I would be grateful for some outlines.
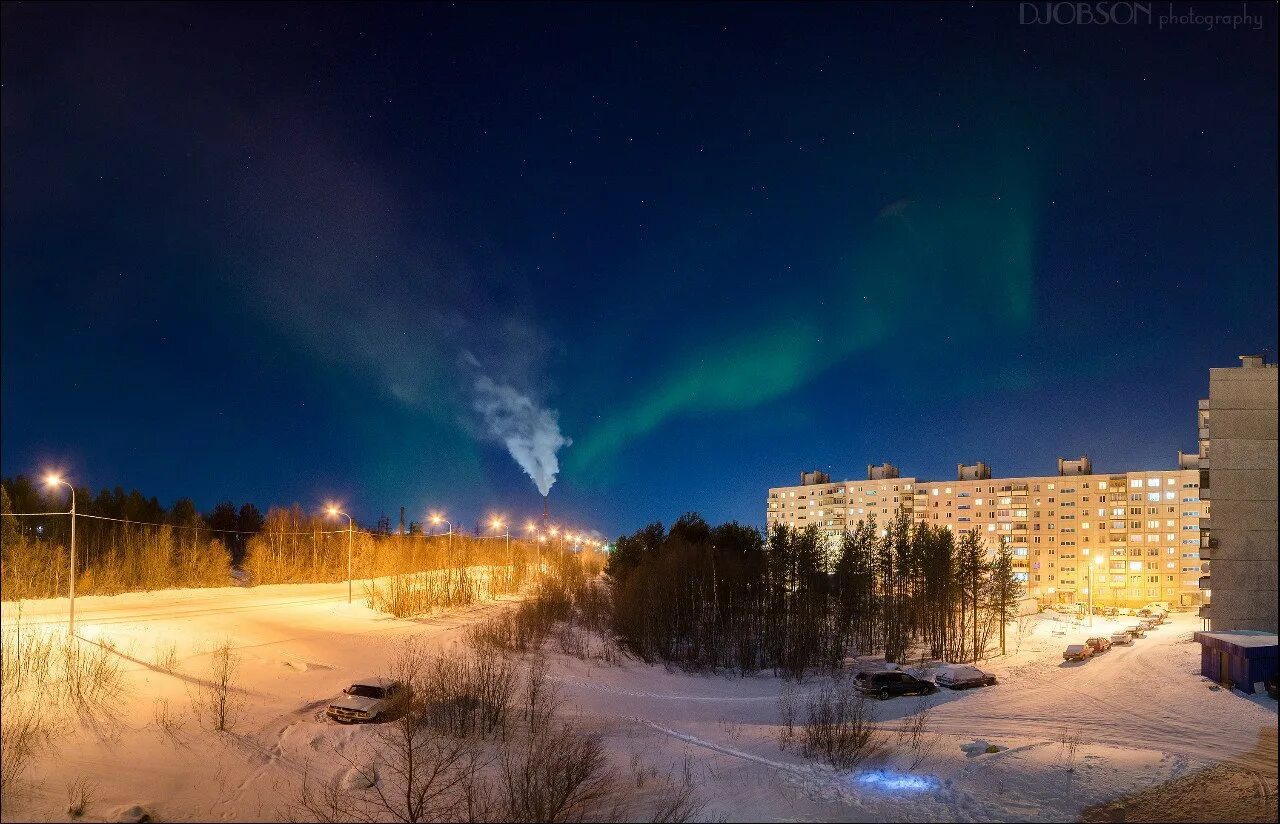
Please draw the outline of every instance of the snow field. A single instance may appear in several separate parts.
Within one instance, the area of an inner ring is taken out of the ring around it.
[[[672,772],[689,757],[709,816],[738,820],[1076,820],[1083,809],[1222,762],[1238,763],[1275,785],[1275,752],[1257,744],[1276,729],[1275,702],[1210,688],[1198,675],[1199,647],[1189,639],[1199,620],[1179,614],[1135,643],[1073,665],[1062,662],[1061,648],[1134,621],[1096,619],[1092,630],[1046,614],[1032,618],[1022,639],[1011,626],[1009,653],[981,665],[1001,679],[998,686],[873,702],[874,715],[888,737],[920,706],[930,707],[931,758],[909,773],[901,750],[846,775],[778,748],[778,697],[787,689],[802,698],[824,679],[789,684],[767,674],[743,678],[682,673],[624,658],[617,664],[578,660],[545,647],[549,670],[565,698],[562,712],[603,735],[617,773],[641,794],[660,788],[655,775]],[[77,599],[79,636],[119,650],[125,685],[109,728],[80,727],[31,767],[26,792],[4,804],[3,820],[66,820],[67,786],[80,779],[95,787],[83,820],[114,820],[137,804],[161,820],[278,820],[306,768],[340,780],[340,764],[332,749],[355,753],[375,728],[337,725],[323,716],[324,705],[354,678],[385,672],[399,642],[412,635],[440,651],[459,643],[463,628],[509,606],[503,600],[409,621],[369,611],[360,598],[348,606],[345,583],[172,591]],[[210,675],[211,651],[228,638],[239,660],[232,686],[237,719],[228,733],[212,733],[191,708]],[[23,627],[65,632],[65,598],[22,604]],[[18,604],[3,604],[3,621],[14,621]],[[1072,759],[1063,740],[1079,737]],[[988,755],[978,740],[1005,748]]]

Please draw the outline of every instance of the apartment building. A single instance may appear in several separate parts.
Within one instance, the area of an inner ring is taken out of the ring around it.
[[[1194,456],[1179,456],[1180,469],[1094,474],[1089,458],[1058,462],[1058,475],[994,479],[988,464],[957,465],[956,481],[928,481],[901,476],[891,464],[868,467],[868,479],[831,482],[823,473],[803,475],[801,485],[769,489],[765,521],[770,528],[779,523],[801,528],[813,525],[834,540],[861,521],[873,519],[881,526],[902,511],[915,520],[959,532],[977,530],[993,554],[1002,539],[1009,542],[1029,595],[1047,603],[1072,603],[1087,600],[1092,587],[1094,604],[1137,606],[1160,599],[1182,607],[1200,604],[1200,519],[1208,516],[1208,503],[1200,496],[1200,475]]]
[[[1247,629],[1277,632],[1277,373],[1276,364],[1266,364],[1261,356],[1240,356],[1240,367],[1210,369],[1209,397],[1199,403],[1200,466],[1203,474],[1202,497],[1213,499],[1214,515],[1203,523],[1205,540],[1201,558],[1206,562],[1202,583],[1205,605],[1200,610],[1213,630]]]

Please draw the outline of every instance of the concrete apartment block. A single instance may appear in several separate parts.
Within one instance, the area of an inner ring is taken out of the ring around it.
[[[1207,523],[1205,555],[1209,560],[1207,573],[1199,583],[1209,596],[1201,614],[1207,617],[1213,630],[1250,629],[1277,632],[1277,365],[1265,363],[1261,356],[1242,356],[1240,367],[1210,369],[1209,398],[1200,404],[1200,445],[1203,496],[1212,501],[1212,516]]]
[[[1002,540],[1012,546],[1017,574],[1025,581],[1028,594],[1044,603],[1076,603],[1088,599],[1091,589],[1096,604],[1134,607],[1158,600],[1185,607],[1200,606],[1203,569],[1201,527],[1209,515],[1209,502],[1202,499],[1199,460],[1180,455],[1178,469],[1095,473],[1087,456],[1077,461],[1059,460],[1056,475],[992,478],[988,464],[958,464],[956,481],[929,481],[882,472],[882,466],[868,466],[867,480],[824,481],[768,489],[765,520],[770,529],[779,524],[800,528],[814,527],[834,541],[861,522],[874,520],[879,531],[898,514],[960,533],[976,529],[992,553]],[[1261,570],[1254,570],[1254,582],[1240,582],[1241,588],[1269,580]]]

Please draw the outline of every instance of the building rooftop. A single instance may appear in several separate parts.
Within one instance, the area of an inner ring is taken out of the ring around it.
[[[1203,637],[1228,642],[1241,647],[1259,647],[1278,646],[1278,634],[1259,630],[1223,630],[1221,631],[1211,631],[1195,632],[1195,638],[1198,642]]]

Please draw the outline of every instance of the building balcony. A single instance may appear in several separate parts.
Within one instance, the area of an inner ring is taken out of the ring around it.
[[[1202,575],[1198,580],[1198,586],[1200,590],[1207,590],[1211,588],[1210,583],[1210,575]]]
[[[1199,606],[1198,613],[1198,617],[1204,619],[1211,619],[1210,610],[1210,605],[1206,605]]]

